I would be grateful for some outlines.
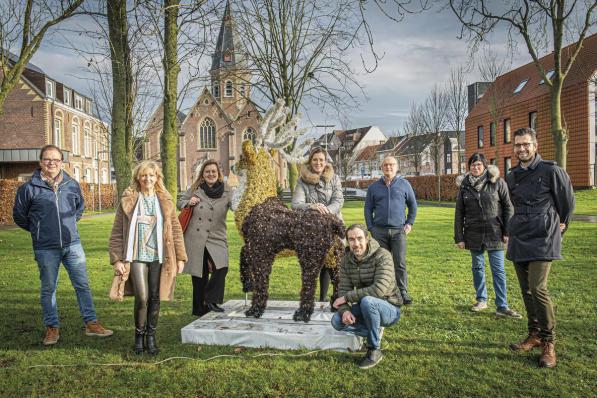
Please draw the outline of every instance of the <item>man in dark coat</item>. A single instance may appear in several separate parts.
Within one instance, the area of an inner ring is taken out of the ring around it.
[[[539,362],[540,367],[556,367],[556,361],[554,328],[556,323],[553,306],[547,287],[547,281],[552,261],[562,258],[560,253],[562,236],[567,229],[575,204],[572,186],[568,174],[553,162],[543,160],[537,152],[536,132],[531,128],[518,129],[514,134],[514,152],[519,160],[519,165],[512,169],[507,179],[511,199],[515,210],[509,225],[509,241],[507,258],[513,261],[521,289],[528,318],[528,327],[529,333],[526,339],[520,343],[509,345],[515,351],[528,351],[536,347],[543,347]]]

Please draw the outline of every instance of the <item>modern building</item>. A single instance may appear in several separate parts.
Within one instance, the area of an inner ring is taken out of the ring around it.
[[[18,83],[8,95],[3,108],[4,113],[0,118],[0,179],[14,179],[27,180],[38,166],[39,158],[39,151],[44,145],[53,144],[64,150],[65,160],[62,167],[78,181],[93,183],[110,183],[109,129],[107,124],[101,121],[95,113],[92,99],[49,76],[40,68],[30,63],[26,66]]]
[[[549,89],[539,74],[534,63],[529,63],[500,76],[485,90],[485,86],[477,84],[469,89],[469,114],[466,119],[466,157],[475,152],[480,152],[498,166],[503,174],[516,164],[513,152],[512,135],[515,130],[525,127],[532,127],[538,132],[538,151],[544,159],[555,160],[555,148],[551,133],[551,109]],[[576,60],[564,82],[561,98],[562,120],[568,134],[567,170],[575,187],[587,187],[596,185],[596,123],[597,41],[597,33],[586,38]],[[539,61],[549,77],[553,70],[554,61],[553,53],[543,57]],[[568,46],[562,50],[562,65],[566,63],[574,47]]]

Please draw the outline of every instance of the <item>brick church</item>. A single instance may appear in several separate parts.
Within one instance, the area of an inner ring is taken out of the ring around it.
[[[179,125],[178,180],[179,190],[185,190],[194,181],[197,168],[207,159],[216,159],[231,184],[235,178],[230,168],[239,160],[242,141],[249,140],[255,141],[255,134],[261,119],[260,112],[251,100],[251,74],[248,68],[247,55],[243,48],[238,35],[229,2],[227,2],[219,33],[210,71],[211,87],[205,87],[186,115],[179,111],[178,118]],[[143,148],[143,158],[159,160],[160,154],[160,137],[162,132],[163,108],[161,104],[154,112],[149,121],[145,130],[146,141]],[[279,156],[274,156],[272,160],[278,173],[278,181],[283,188],[287,186],[286,162]]]

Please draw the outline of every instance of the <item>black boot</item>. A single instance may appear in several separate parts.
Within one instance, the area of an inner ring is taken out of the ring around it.
[[[145,334],[146,350],[149,355],[156,355],[159,353],[159,349],[157,346],[155,337],[159,315],[160,305],[159,296],[148,302],[147,325]]]
[[[149,330],[145,336],[146,350],[149,355],[154,356],[158,354],[160,350],[157,346],[155,335],[155,331],[154,330],[153,334],[149,334]]]
[[[144,349],[144,341],[145,331],[141,329],[136,329],[135,332],[135,338],[134,353],[138,355],[142,354]]]

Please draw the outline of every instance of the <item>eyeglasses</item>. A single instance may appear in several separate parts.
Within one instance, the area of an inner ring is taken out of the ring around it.
[[[514,144],[514,147],[517,149],[525,148],[523,149],[528,149],[535,143],[529,142],[525,143]]]
[[[58,164],[62,162],[62,159],[52,159],[45,158],[41,159],[43,163],[48,164],[49,164],[53,163]]]

